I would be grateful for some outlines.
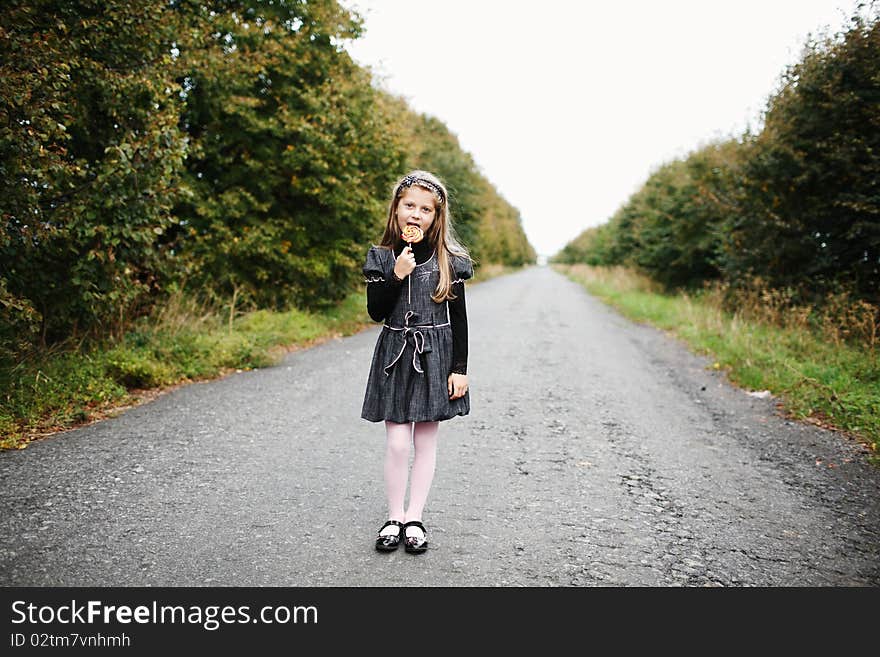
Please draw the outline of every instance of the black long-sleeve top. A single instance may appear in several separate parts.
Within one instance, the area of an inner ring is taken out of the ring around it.
[[[452,285],[452,291],[456,298],[449,301],[449,312],[453,341],[453,364],[451,372],[466,375],[468,354],[468,330],[464,282],[457,282]],[[404,285],[401,281],[389,280],[370,283],[367,287],[367,312],[374,321],[382,321],[391,313]],[[430,258],[433,252],[433,246],[425,240],[413,245],[413,253],[417,264],[422,264]],[[401,254],[405,244],[394,250],[397,257]]]

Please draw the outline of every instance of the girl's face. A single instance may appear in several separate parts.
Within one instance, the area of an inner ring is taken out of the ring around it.
[[[426,235],[436,216],[435,197],[433,193],[423,188],[414,185],[406,190],[399,200],[396,211],[396,216],[398,228],[401,232],[409,224],[417,225]]]

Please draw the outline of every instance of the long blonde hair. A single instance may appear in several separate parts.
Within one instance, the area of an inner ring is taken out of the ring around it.
[[[414,185],[433,193],[435,206],[435,217],[426,234],[428,241],[434,245],[441,278],[431,298],[437,303],[458,298],[451,292],[452,280],[451,255],[463,257],[472,260],[465,247],[460,244],[455,233],[449,208],[449,197],[446,187],[438,177],[427,171],[415,170],[400,179],[395,185],[389,207],[385,231],[379,246],[394,250],[403,243],[396,219],[398,201],[407,190]]]

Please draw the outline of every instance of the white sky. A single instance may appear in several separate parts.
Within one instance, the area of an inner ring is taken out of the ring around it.
[[[797,61],[807,34],[828,26],[835,32],[845,25],[856,0],[622,0],[616,3],[567,0],[525,2],[494,0],[342,0],[365,18],[366,34],[347,48],[357,62],[370,67],[386,89],[407,99],[414,110],[435,116],[446,124],[500,193],[521,212],[525,233],[540,255],[552,255],[587,227],[604,223],[644,182],[652,170],[714,138],[740,135],[748,124],[755,126],[786,65]]]

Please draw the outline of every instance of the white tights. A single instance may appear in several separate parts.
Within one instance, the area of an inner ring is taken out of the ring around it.
[[[439,422],[397,423],[386,421],[387,438],[384,474],[389,513],[388,518],[402,522],[421,520],[435,470]],[[409,505],[405,510],[404,503],[407,482],[410,445],[414,445],[414,456],[411,470]],[[397,527],[386,527],[383,533],[396,534]],[[417,535],[421,532],[416,528],[408,528],[408,535]]]

